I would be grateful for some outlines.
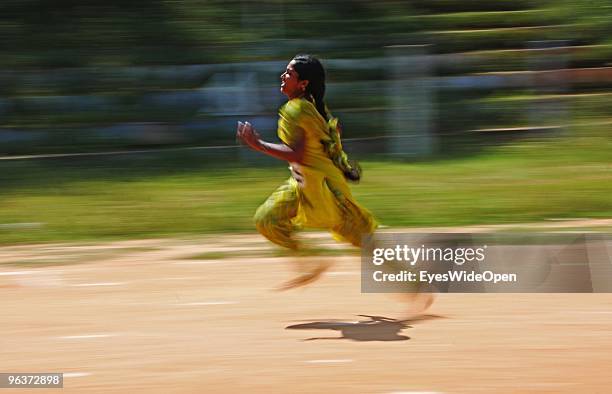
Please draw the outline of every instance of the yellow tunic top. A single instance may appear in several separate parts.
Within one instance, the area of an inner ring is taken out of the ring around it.
[[[294,148],[298,140],[303,140],[304,152],[302,163],[290,163],[293,172],[301,173],[300,183],[293,177],[288,183],[296,188],[298,199],[297,215],[292,219],[292,223],[298,226],[330,229],[337,235],[358,245],[362,234],[374,232],[376,224],[371,214],[359,205],[353,198],[348,184],[341,170],[332,162],[321,141],[330,139],[328,124],[310,101],[302,98],[296,98],[290,100],[281,107],[278,125],[278,137],[286,144]]]

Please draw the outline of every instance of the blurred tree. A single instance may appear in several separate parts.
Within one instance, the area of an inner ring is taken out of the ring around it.
[[[270,0],[266,1],[234,0],[229,1],[209,0],[53,0],[4,0],[0,5],[0,47],[5,53],[0,65],[27,67],[57,67],[91,65],[168,64],[202,63],[273,58],[285,58],[296,51],[296,46],[321,48],[325,51],[356,57],[375,54],[397,34],[414,31],[417,27],[414,21],[403,18],[406,14],[414,14],[412,8],[404,2],[390,1],[334,1]]]

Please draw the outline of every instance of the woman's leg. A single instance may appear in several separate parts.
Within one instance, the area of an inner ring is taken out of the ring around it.
[[[364,237],[371,236],[377,228],[377,224],[370,212],[346,199],[341,208],[343,215],[343,222],[335,227],[331,229],[335,238],[348,242],[357,247],[362,247],[362,242]]]
[[[348,242],[357,247],[361,247],[364,237],[373,236],[375,230],[377,225],[372,215],[365,209],[345,199],[343,206],[345,222],[333,229],[332,232],[335,237]],[[418,286],[415,288],[398,288],[398,296],[404,301],[408,303],[406,314],[406,318],[412,318],[422,313],[428,309],[434,301],[434,295],[427,292],[420,292]],[[400,271],[403,267],[394,267],[390,270],[395,273]]]
[[[256,226],[259,232],[272,242],[280,246],[296,251],[294,258],[294,267],[297,272],[297,276],[277,288],[279,290],[287,290],[309,284],[315,281],[329,268],[329,264],[325,264],[318,261],[314,262],[310,260],[307,256],[298,256],[299,252],[297,252],[299,245],[297,241],[292,238],[295,228],[291,221],[297,214],[299,203],[297,185],[291,179],[276,190],[257,210],[255,216],[255,220]]]
[[[257,210],[254,217],[256,228],[260,233],[272,242],[283,247],[295,250],[298,248],[298,243],[291,237],[294,231],[294,227],[291,221],[297,214],[298,206],[298,197],[296,188],[289,180],[273,192],[269,197]]]

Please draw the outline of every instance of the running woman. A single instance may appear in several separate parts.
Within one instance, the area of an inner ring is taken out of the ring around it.
[[[372,234],[378,225],[370,212],[358,204],[352,195],[347,180],[358,181],[362,174],[359,166],[349,161],[342,147],[338,119],[331,116],[324,101],[325,89],[325,70],[318,59],[309,55],[297,55],[291,60],[282,74],[280,90],[289,100],[280,108],[277,134],[282,143],[276,144],[263,141],[250,123],[238,122],[237,133],[238,139],[255,150],[289,163],[291,177],[274,192],[255,212],[255,221],[258,231],[271,241],[283,247],[295,250],[299,248],[298,243],[292,236],[296,229],[305,228],[327,229],[339,240],[346,241],[355,246],[360,246],[364,235]],[[328,266],[319,265],[286,284],[285,288],[291,288],[309,283],[317,279]]]

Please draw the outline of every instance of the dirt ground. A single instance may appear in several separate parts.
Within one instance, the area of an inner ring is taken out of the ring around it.
[[[398,298],[383,294],[361,294],[359,256],[351,252],[307,258],[335,263],[321,280],[306,287],[280,293],[273,288],[292,277],[290,258],[275,255],[268,243],[256,235],[224,235],[185,239],[144,240],[95,244],[64,244],[0,247],[0,372],[64,372],[64,393],[79,393],[508,393],[608,392],[612,391],[612,294],[439,294],[430,310],[407,321],[395,320],[406,315],[407,305]],[[0,393],[56,392],[61,389],[0,389]]]

